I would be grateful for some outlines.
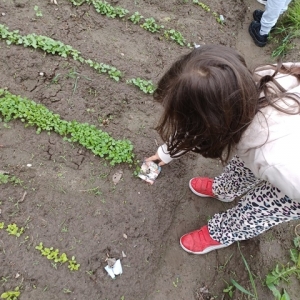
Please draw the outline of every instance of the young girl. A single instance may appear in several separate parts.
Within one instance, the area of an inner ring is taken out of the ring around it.
[[[160,161],[159,165],[167,164],[174,158],[179,157],[189,151],[196,152],[206,157],[220,159],[223,163],[232,158],[222,174],[214,179],[197,177],[190,180],[189,186],[193,193],[201,197],[211,197],[224,202],[233,201],[237,196],[242,196],[237,206],[222,213],[215,214],[205,226],[181,237],[180,244],[185,251],[196,254],[202,254],[228,246],[235,242],[252,238],[280,223],[300,219],[300,64],[286,64],[270,65],[258,68],[253,75],[247,67],[243,58],[233,49],[216,45],[199,47],[176,61],[161,79],[153,98],[162,104],[164,111],[156,129],[167,144],[160,147],[155,155],[148,158],[147,161]]]

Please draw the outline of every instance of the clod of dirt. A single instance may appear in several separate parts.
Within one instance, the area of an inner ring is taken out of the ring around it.
[[[123,172],[122,170],[118,170],[113,176],[112,179],[114,184],[116,185],[120,180],[122,178]]]
[[[109,267],[113,267],[116,262],[116,259],[114,258],[107,258],[106,261]]]

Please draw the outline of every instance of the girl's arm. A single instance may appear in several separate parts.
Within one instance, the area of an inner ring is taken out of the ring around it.
[[[173,158],[171,158],[167,149],[167,145],[165,144],[164,144],[160,146],[157,151],[156,154],[148,158],[146,158],[146,161],[160,161],[158,165],[161,166],[167,164],[173,160]]]

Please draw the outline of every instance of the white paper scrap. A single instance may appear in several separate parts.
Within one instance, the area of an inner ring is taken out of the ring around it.
[[[105,269],[111,277],[113,279],[115,279],[115,275],[118,275],[122,274],[122,268],[120,259],[119,258],[111,268],[108,264],[105,268]]]

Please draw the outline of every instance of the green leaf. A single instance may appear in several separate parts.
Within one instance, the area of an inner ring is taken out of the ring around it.
[[[239,290],[243,293],[248,295],[252,297],[255,297],[255,295],[254,295],[239,284],[233,279],[231,279],[232,284]]]

